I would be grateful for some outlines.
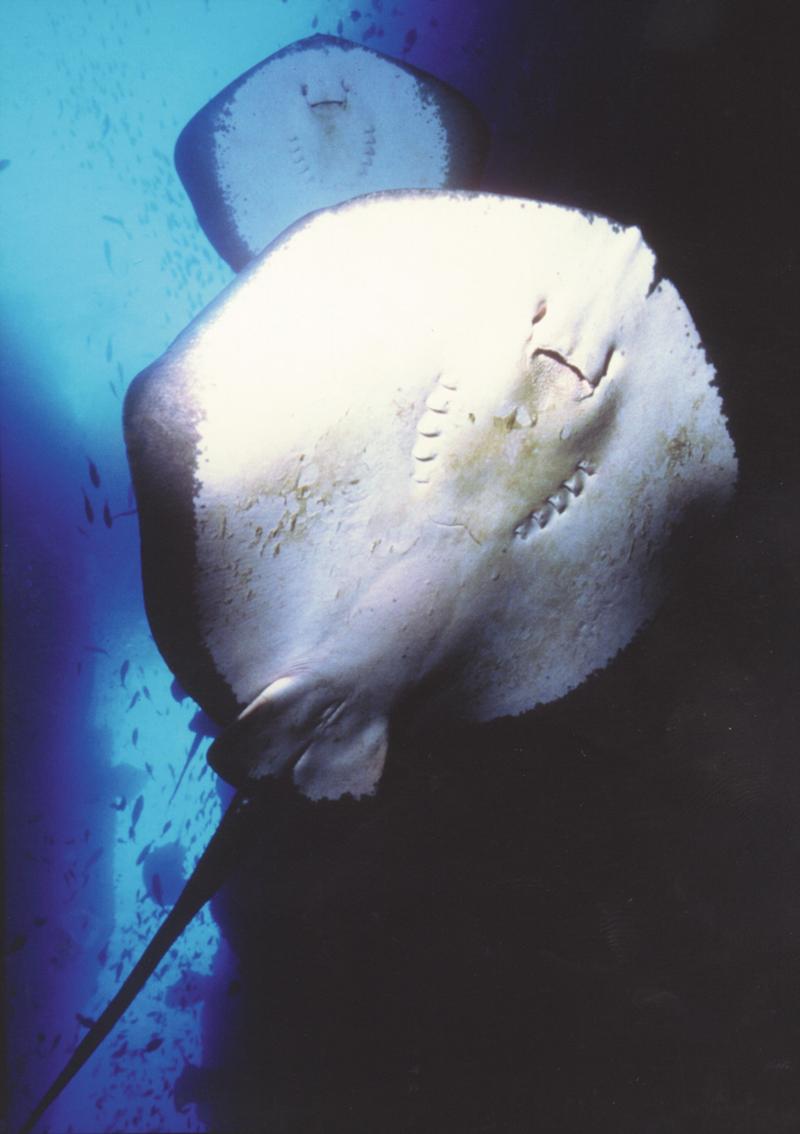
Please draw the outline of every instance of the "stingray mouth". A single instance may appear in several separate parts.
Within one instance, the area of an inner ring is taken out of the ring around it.
[[[307,100],[307,104],[311,109],[315,110],[333,107],[345,108],[347,104],[346,98],[344,99],[330,99],[314,101]]]
[[[556,516],[566,511],[571,501],[582,494],[590,477],[596,472],[595,466],[589,461],[584,459],[579,462],[571,475],[552,493],[532,510],[514,529],[514,536],[524,541],[549,525]]]
[[[348,102],[348,88],[344,82],[341,82],[341,93],[332,98],[330,91],[320,92],[312,92],[309,98],[309,84],[303,83],[300,88],[301,94],[310,110],[325,110],[329,108],[346,109]]]

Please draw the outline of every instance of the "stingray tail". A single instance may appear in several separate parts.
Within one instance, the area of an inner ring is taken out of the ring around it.
[[[121,987],[94,1024],[78,1044],[64,1068],[48,1089],[21,1128],[18,1134],[30,1134],[42,1116],[88,1060],[120,1019],[165,955],[195,916],[214,895],[231,873],[234,867],[255,842],[264,825],[264,813],[259,793],[246,795],[240,792],[234,798],[172,909],[149,943]]]

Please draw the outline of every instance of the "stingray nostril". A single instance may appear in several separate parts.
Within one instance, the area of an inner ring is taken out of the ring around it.
[[[547,313],[547,304],[545,300],[543,300],[539,303],[531,321],[532,325],[536,325],[543,320]]]

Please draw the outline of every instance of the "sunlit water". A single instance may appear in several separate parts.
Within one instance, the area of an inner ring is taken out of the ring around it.
[[[172,150],[179,131],[196,110],[235,76],[287,43],[317,31],[345,35],[432,69],[455,83],[483,69],[480,45],[491,37],[491,23],[479,30],[476,4],[370,4],[228,0],[19,0],[5,5],[0,20],[0,62],[3,72],[0,315],[3,327],[3,516],[5,628],[8,994],[11,1114],[16,1121],[29,1109],[126,974],[219,820],[222,794],[205,761],[204,738],[171,805],[170,797],[196,733],[189,728],[197,706],[177,699],[146,623],[140,589],[137,524],[121,432],[121,407],[128,384],[230,280],[231,273],[202,235],[173,167]],[[202,1065],[202,977],[230,981],[232,965],[208,910],[183,936],[117,1029],[47,1116],[51,1131],[203,1129],[192,1105],[176,1107],[172,1089],[185,1064]]]

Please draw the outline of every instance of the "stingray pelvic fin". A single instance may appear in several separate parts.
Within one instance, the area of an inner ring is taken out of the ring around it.
[[[356,695],[340,681],[304,671],[274,679],[212,744],[207,757],[215,771],[234,786],[243,787],[253,781],[290,772],[296,784],[309,799],[336,799],[347,793],[357,797],[373,793],[381,775],[388,747],[388,719],[365,697]]]

